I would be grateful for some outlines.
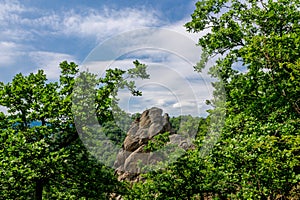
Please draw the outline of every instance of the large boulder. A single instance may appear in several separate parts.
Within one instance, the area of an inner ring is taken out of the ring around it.
[[[154,136],[158,134],[167,132],[174,133],[173,129],[171,127],[171,123],[170,125],[168,114],[163,115],[162,117],[162,109],[161,109],[154,107],[150,109],[143,112],[140,118],[133,122],[130,128],[124,141],[124,150],[128,151],[133,152],[141,146],[147,144],[149,140],[151,140]]]
[[[160,154],[156,152],[147,152],[144,150],[149,141],[153,139],[154,136],[167,132],[170,132],[169,139],[171,141],[166,144],[174,144],[186,150],[192,146],[189,140],[187,140],[181,136],[176,134],[171,125],[168,114],[161,115],[163,114],[162,109],[155,107],[151,107],[153,108],[144,111],[140,117],[133,122],[128,132],[123,144],[122,148],[119,152],[116,160],[114,164],[116,171],[119,180],[127,180],[133,182],[139,181],[140,179],[141,168],[144,166],[154,164],[164,159],[164,155]]]

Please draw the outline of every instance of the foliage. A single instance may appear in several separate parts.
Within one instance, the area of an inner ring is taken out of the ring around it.
[[[203,1],[197,3],[197,7],[192,16],[192,21],[186,24],[187,28],[196,32],[205,30],[211,25],[211,32],[199,39],[199,44],[211,55],[219,54],[223,55],[211,70],[212,75],[219,78],[224,84],[226,95],[226,123],[222,132],[222,140],[212,154],[214,158],[212,161],[220,170],[224,169],[222,183],[214,191],[221,191],[229,198],[258,198],[263,199],[267,198],[274,199],[279,196],[288,197],[289,193],[299,184],[299,126],[299,74],[299,22],[300,17],[299,6],[299,1],[288,1],[282,0],[280,1]],[[238,65],[246,69],[243,73],[233,69]]]
[[[144,148],[145,151],[150,152],[158,151],[160,149],[168,142],[169,142],[169,137],[170,133],[168,132],[164,132],[166,133],[159,134],[153,137],[152,140],[149,140],[147,145]]]
[[[210,58],[218,56],[218,60],[210,70],[210,74],[219,80],[213,83],[215,89],[213,98],[210,102],[214,109],[210,111],[210,117],[209,129],[219,126],[223,126],[220,132],[221,136],[211,152],[206,155],[201,154],[202,147],[207,139],[200,138],[196,143],[198,146],[196,151],[187,153],[183,158],[163,171],[149,174],[145,183],[135,185],[128,199],[203,199],[207,197],[218,199],[299,199],[300,171],[300,164],[299,149],[300,143],[299,110],[300,72],[299,49],[300,31],[299,27],[300,11],[300,2],[283,0],[274,1],[204,0],[196,3],[196,8],[192,16],[192,20],[185,25],[189,31],[202,32],[204,36],[199,39],[199,44],[204,49],[201,61],[195,66],[195,70],[200,72]],[[224,125],[213,120],[214,114],[226,112]],[[225,91],[226,101],[222,98]]]
[[[0,199],[78,199],[82,197],[92,199],[106,199],[112,193],[122,193],[125,189],[123,184],[118,182],[111,169],[107,168],[88,153],[79,136],[80,131],[75,123],[74,114],[75,109],[72,100],[84,95],[84,92],[73,94],[76,84],[76,76],[79,70],[75,63],[69,63],[65,61],[60,64],[61,72],[59,82],[48,82],[45,73],[40,69],[36,74],[31,73],[27,76],[18,73],[10,83],[0,83],[0,104],[8,109],[8,114],[0,113],[0,153],[0,189]],[[96,118],[101,123],[109,122],[112,118],[111,105],[117,101],[116,96],[118,87],[127,88],[134,94],[142,94],[135,90],[134,83],[123,79],[126,72],[118,69],[108,69],[104,77],[99,78],[87,72],[83,72],[78,76],[90,78],[98,83],[94,89],[92,106],[96,111]],[[133,76],[137,73],[136,77],[146,74],[146,66],[135,61],[136,68],[128,73]],[[82,113],[83,116],[90,113]]]
[[[190,199],[193,197],[200,197],[194,194],[203,191],[203,179],[205,171],[206,165],[203,165],[203,160],[198,157],[195,151],[188,151],[185,155],[180,158],[175,164],[171,165],[166,169],[159,170],[151,172],[145,175],[146,180],[141,184],[135,184],[132,189],[125,197],[125,199],[133,199],[135,200],[142,199]]]
[[[199,138],[204,136],[207,131],[207,123],[209,120],[205,118],[201,117],[194,117],[190,115],[182,115],[180,116],[176,116],[178,117],[173,116],[170,118],[170,122],[172,126],[172,127],[177,134],[184,135],[188,137],[195,138]]]

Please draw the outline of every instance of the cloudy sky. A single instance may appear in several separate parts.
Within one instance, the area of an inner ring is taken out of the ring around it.
[[[101,74],[109,67],[118,67],[126,69],[132,66],[132,61],[137,59],[148,66],[150,79],[145,81],[136,80],[137,86],[143,93],[143,97],[132,97],[125,91],[120,92],[120,106],[128,112],[140,112],[153,106],[159,106],[172,115],[187,114],[198,115],[204,115],[207,108],[204,103],[206,99],[210,99],[212,94],[211,80],[205,73],[201,74],[193,72],[193,67],[200,58],[201,49],[195,45],[201,34],[192,34],[185,31],[183,25],[190,20],[190,16],[195,8],[195,1],[189,0],[96,0],[90,1],[66,0],[62,1],[54,0],[50,1],[16,0],[0,0],[0,81],[9,82],[17,72],[27,74],[31,72],[35,72],[39,69],[44,69],[49,80],[56,80],[60,74],[58,66],[61,61],[74,61],[81,66],[82,70],[86,69]]]

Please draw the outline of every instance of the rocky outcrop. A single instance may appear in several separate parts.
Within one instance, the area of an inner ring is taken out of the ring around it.
[[[169,140],[168,144],[175,144],[180,147],[186,150],[191,147],[191,142],[187,139],[180,135],[177,135],[173,129],[172,129],[168,114],[162,115],[163,111],[159,108],[154,107],[144,111],[139,119],[136,119],[132,124],[130,128],[124,141],[122,149],[118,152],[117,158],[114,164],[116,171],[119,180],[127,180],[132,182],[139,181],[140,177],[139,175],[142,171],[142,167],[151,164],[155,164],[155,163],[164,159],[163,155],[156,153],[146,152],[145,147],[148,143],[155,136],[162,133],[169,132]]]
[[[166,132],[171,132],[173,133],[170,122],[169,123],[169,118],[168,114],[164,114],[164,116],[162,116],[162,110],[158,108],[154,107],[150,109],[143,112],[140,118],[135,121],[131,126],[124,141],[124,150],[131,152],[133,152],[153,138],[155,135]]]
[[[114,166],[115,166],[119,181],[120,180],[138,181],[138,176],[141,172],[141,167],[149,164],[157,162],[160,159],[152,157],[150,153],[145,151],[145,147],[152,138],[157,135],[161,133],[170,132],[172,135],[174,132],[169,121],[169,117],[167,113],[162,116],[162,109],[154,107],[143,112],[141,116],[133,122],[128,132],[123,144],[123,147],[118,154]]]

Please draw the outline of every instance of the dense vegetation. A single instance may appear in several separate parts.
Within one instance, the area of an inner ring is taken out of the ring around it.
[[[42,71],[26,76],[19,74],[9,84],[0,83],[0,105],[7,107],[9,114],[0,113],[0,161],[0,199],[77,199],[81,198],[92,199],[107,199],[110,193],[122,194],[125,199],[271,199],[300,199],[300,23],[300,1],[296,0],[261,1],[255,0],[202,0],[197,3],[191,21],[185,24],[188,31],[201,32],[205,35],[199,39],[199,44],[203,49],[202,60],[195,66],[195,70],[201,72],[209,59],[218,57],[217,63],[210,70],[210,74],[218,80],[214,84],[214,98],[207,102],[212,106],[206,119],[184,116],[170,119],[176,131],[188,133],[197,126],[197,136],[195,140],[195,148],[190,150],[174,163],[163,169],[145,174],[145,183],[135,183],[130,190],[127,185],[116,180],[111,170],[98,163],[85,149],[75,128],[71,102],[75,74],[79,71],[74,63],[63,62],[61,66],[62,72],[59,82],[47,83],[46,75]],[[134,85],[123,79],[124,70],[108,70],[105,78],[97,78],[95,107],[98,119],[109,136],[118,144],[123,140],[125,127],[119,128],[112,121],[111,109],[115,102],[114,96],[116,87],[128,87],[134,95],[140,95],[140,91],[135,91]],[[215,133],[217,127],[221,127],[218,132],[219,137],[215,145],[207,154],[203,154],[204,143],[212,139],[204,135]],[[127,72],[146,79],[145,66],[136,61],[134,70]],[[219,115],[225,115],[224,121],[213,120]],[[38,121],[40,126],[31,126],[32,121]]]
[[[84,94],[76,93],[77,97],[73,94],[75,76],[78,71],[78,66],[73,63],[62,62],[60,65],[61,71],[59,82],[47,82],[46,76],[43,71],[25,76],[17,74],[10,84],[0,83],[0,104],[8,109],[8,115],[1,113],[0,129],[0,161],[0,199],[50,199],[77,199],[83,197],[97,199],[106,199],[113,192],[122,193],[124,187],[113,175],[114,171],[100,163],[92,156],[88,152],[80,139],[80,130],[76,129],[74,115],[76,108],[72,107],[72,98],[75,99]],[[113,116],[110,109],[115,100],[114,95],[118,87],[127,87],[134,94],[140,94],[135,89],[134,85],[123,78],[125,73],[147,79],[145,72],[146,66],[135,61],[135,68],[131,69],[126,72],[118,69],[107,70],[105,77],[94,79],[96,87],[92,88],[96,113],[100,123],[106,128],[105,124],[110,122]],[[83,72],[79,77],[90,78],[97,78],[87,72]],[[108,137],[112,137],[108,131]]]
[[[196,9],[192,16],[192,20],[185,25],[189,31],[198,32],[207,30],[199,41],[204,50],[201,61],[195,67],[195,71],[201,71],[210,57],[219,56],[218,62],[210,69],[211,75],[220,80],[214,84],[215,89],[214,98],[210,103],[214,108],[211,112],[209,118],[224,112],[226,117],[219,140],[209,155],[202,157],[201,151],[202,141],[195,141],[199,148],[189,152],[175,163],[164,170],[147,174],[147,181],[142,184],[136,184],[131,194],[127,195],[127,199],[204,199],[208,197],[219,199],[299,199],[300,187],[300,122],[300,100],[299,96],[300,88],[300,54],[299,47],[300,35],[299,22],[300,18],[299,1],[251,1],[203,0],[196,3]],[[226,95],[226,104],[222,103],[223,91]],[[235,70],[240,66],[243,71]]]

